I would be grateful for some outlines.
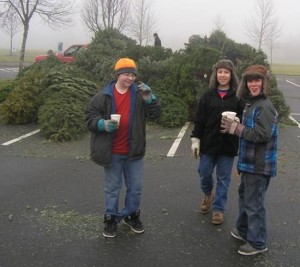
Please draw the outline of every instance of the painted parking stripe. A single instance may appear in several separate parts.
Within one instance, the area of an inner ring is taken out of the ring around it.
[[[7,68],[3,69],[1,67],[0,71],[9,72],[10,72]]]
[[[288,80],[285,81],[295,86],[300,87],[300,85],[294,83]]]
[[[291,116],[293,115],[289,115],[289,118],[298,125],[298,128],[300,128],[300,124],[296,119]],[[292,114],[292,113],[291,112],[291,114]]]
[[[7,68],[9,71],[14,72],[18,72],[20,70],[17,68]]]
[[[1,144],[1,145],[6,146],[19,141],[23,139],[33,135],[40,132],[40,129],[36,130],[21,136],[17,138],[11,140],[7,142]]]
[[[18,72],[18,68],[0,68],[0,71],[9,72]]]
[[[168,157],[172,157],[174,156],[181,141],[189,125],[189,122],[187,122],[182,128],[179,133],[172,146],[169,151],[167,155]]]

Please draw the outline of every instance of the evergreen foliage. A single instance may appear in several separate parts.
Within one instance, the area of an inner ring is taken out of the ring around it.
[[[286,103],[285,99],[282,92],[278,89],[276,78],[273,76],[271,80],[270,85],[271,90],[270,93],[270,97],[273,104],[275,106],[279,116],[279,120],[282,122],[284,121],[288,123],[289,125],[289,120],[290,120],[288,116],[290,112],[290,108],[289,107]]]
[[[120,33],[118,30],[109,28],[110,29],[100,30],[94,37],[86,50],[79,54],[76,59],[75,63],[79,68],[85,72],[87,78],[99,83],[103,86],[109,82],[114,76],[113,71],[113,67],[115,63],[119,58],[124,57],[129,57],[137,61],[138,59],[133,56],[135,50],[137,49],[136,42],[133,40]]]
[[[15,87],[0,106],[1,121],[6,124],[25,124],[37,122],[37,114],[39,106],[39,96],[41,89],[40,82],[43,77],[43,73],[35,69],[31,69],[26,71],[26,75],[16,81]]]
[[[208,90],[208,86],[213,64],[222,59],[230,59],[235,63],[239,78],[247,67],[257,63],[268,66],[267,57],[262,51],[258,51],[247,44],[239,44],[228,38],[223,31],[214,31],[209,37],[197,35],[191,36],[183,49],[174,52],[170,49],[159,47],[137,45],[135,41],[127,37],[114,29],[106,29],[98,32],[86,50],[78,54],[74,63],[70,64],[63,64],[52,55],[46,60],[37,64],[33,64],[22,71],[13,82],[8,83],[0,88],[0,118],[3,123],[10,124],[30,123],[39,122],[42,134],[47,138],[56,141],[68,141],[80,138],[87,130],[85,125],[84,114],[86,106],[91,96],[101,89],[111,80],[115,78],[113,68],[116,61],[122,57],[128,57],[134,59],[138,66],[138,79],[148,84],[160,99],[162,104],[162,112],[161,117],[155,121],[165,127],[180,127],[188,120],[194,120],[198,101],[204,92]],[[288,120],[289,110],[282,93],[278,90],[275,76],[271,83],[271,98],[279,114],[281,120]]]
[[[66,67],[62,64],[53,56],[46,60],[38,64],[34,64],[28,67],[24,68],[22,72],[19,73],[13,84],[14,88],[6,98],[4,102],[0,106],[0,117],[2,122],[6,124],[25,124],[37,122],[37,115],[40,104],[40,98],[39,96],[43,89],[41,85],[41,81],[50,70],[56,68],[56,69],[61,69]]]
[[[168,59],[173,56],[173,52],[171,49],[162,47],[146,46],[137,46],[139,47],[134,47],[133,51],[131,53],[133,58],[137,58],[139,62],[141,58],[149,58],[153,61],[163,61]]]
[[[4,102],[5,101],[7,97],[14,88],[14,81],[12,80],[6,80],[0,83],[0,103]]]
[[[197,103],[202,94],[208,89],[209,78],[211,73],[211,67],[218,59],[220,55],[218,50],[209,47],[193,45],[187,47],[186,51],[181,51],[174,54],[169,74],[166,76],[165,81],[168,87],[175,91],[178,95],[180,100],[186,102],[187,112],[182,112],[188,116],[186,116],[185,121],[194,119]],[[174,126],[180,126],[179,124]]]
[[[43,82],[44,89],[40,96],[42,104],[38,113],[38,118],[41,130],[41,131],[46,138],[55,141],[69,141],[78,139],[86,132],[85,117],[85,111],[87,104],[92,96],[96,93],[98,89],[94,83],[90,81],[74,77],[62,72],[52,72],[47,76]]]
[[[40,124],[41,132],[46,138],[57,141],[69,141],[79,138],[87,130],[85,125],[84,116],[85,109],[88,101],[98,90],[96,84],[89,80],[83,79],[80,70],[71,65],[65,65],[61,63],[53,57],[25,69],[16,79],[14,89],[0,106],[1,119],[4,124],[25,124],[38,122]]]
[[[156,84],[155,85],[155,86],[159,85],[159,84],[165,77],[169,75],[172,64],[172,60],[170,59],[169,59],[158,61],[153,60],[151,57],[144,57],[139,60],[138,65],[138,79],[150,85]],[[154,86],[154,90],[156,90]]]
[[[162,115],[158,118],[157,122],[165,127],[170,127],[168,128],[177,127],[182,125],[187,121],[188,115],[188,106],[186,102],[182,99],[180,98],[179,94],[174,91],[173,92],[171,88],[167,88],[163,87],[159,92],[159,96],[163,109]]]

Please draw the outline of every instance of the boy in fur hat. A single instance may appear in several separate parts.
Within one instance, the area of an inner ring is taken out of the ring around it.
[[[267,244],[266,217],[266,213],[264,204],[265,194],[270,182],[270,178],[276,175],[277,149],[278,125],[278,115],[271,101],[268,97],[269,91],[269,73],[266,67],[261,65],[255,65],[246,69],[242,77],[242,80],[238,90],[238,96],[245,100],[246,104],[242,120],[242,124],[224,117],[221,123],[221,133],[233,135],[240,137],[240,148],[238,160],[238,170],[241,175],[241,182],[238,190],[239,196],[239,215],[236,224],[236,228],[232,230],[231,234],[234,238],[247,242],[238,249],[238,253],[245,255],[254,255],[268,251]]]
[[[233,62],[229,60],[220,60],[212,67],[212,74],[210,79],[209,90],[203,95],[198,104],[196,113],[196,117],[191,137],[191,149],[196,158],[200,155],[200,160],[198,170],[200,181],[200,186],[203,193],[204,197],[200,205],[200,213],[207,214],[210,210],[212,205],[212,223],[218,225],[223,223],[225,206],[227,201],[227,194],[231,180],[231,176],[234,159],[238,151],[238,137],[229,135],[224,135],[220,133],[221,114],[225,111],[230,111],[238,113],[236,119],[241,118],[244,107],[244,103],[236,96],[236,92],[238,85],[238,80],[234,68]],[[213,171],[216,167],[216,186],[214,187]]]
[[[149,86],[141,82],[136,83],[137,73],[137,67],[134,61],[128,58],[121,58],[116,63],[114,67],[116,80],[112,81],[100,92],[93,97],[86,111],[86,117],[87,125],[91,132],[91,157],[94,162],[104,167],[104,191],[105,199],[104,226],[103,237],[112,238],[116,236],[117,224],[122,220],[135,233],[140,234],[144,232],[144,228],[140,218],[140,206],[143,183],[144,159],[146,143],[145,128],[147,118],[154,118],[158,117],[160,110],[160,103],[153,93]],[[123,183],[124,178],[126,188],[125,205],[123,209],[119,211],[119,199],[121,190]],[[120,122],[111,119],[111,114],[121,114]]]

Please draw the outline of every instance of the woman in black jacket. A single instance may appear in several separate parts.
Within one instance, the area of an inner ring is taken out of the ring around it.
[[[239,139],[235,136],[227,134],[224,135],[220,133],[220,124],[222,116],[222,112],[227,111],[237,112],[236,120],[239,120],[242,116],[244,104],[236,95],[236,91],[238,86],[238,80],[234,70],[234,64],[229,60],[219,60],[213,67],[209,85],[210,89],[203,95],[198,104],[195,122],[191,137],[192,144],[191,148],[193,153],[196,157],[200,154],[200,161],[198,171],[200,179],[200,187],[205,196],[200,206],[200,212],[205,215],[210,211],[211,205],[213,210],[212,221],[213,224],[219,224],[223,223],[225,206],[227,201],[227,194],[231,179],[231,175],[234,159],[238,151],[238,145]],[[213,172],[216,167],[216,182],[215,193],[213,193],[214,185]]]

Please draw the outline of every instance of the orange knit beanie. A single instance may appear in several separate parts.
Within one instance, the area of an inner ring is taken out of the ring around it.
[[[116,63],[114,68],[116,76],[122,73],[132,73],[136,75],[137,75],[137,68],[136,64],[132,59],[126,58],[120,58]]]

